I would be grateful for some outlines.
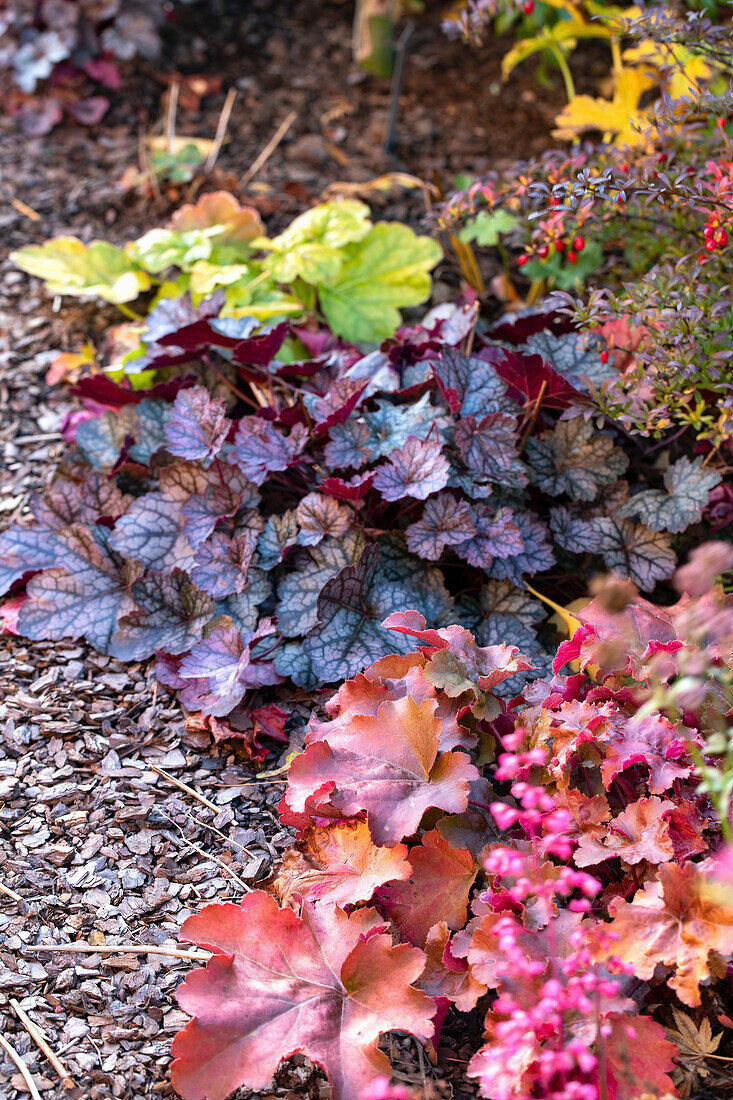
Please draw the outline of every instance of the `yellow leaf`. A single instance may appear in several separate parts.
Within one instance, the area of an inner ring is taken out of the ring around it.
[[[557,129],[553,132],[556,137],[567,140],[575,139],[585,132],[595,130],[612,137],[618,147],[646,145],[651,137],[651,128],[645,112],[638,107],[644,93],[655,85],[655,79],[638,68],[623,68],[615,74],[613,99],[609,100],[583,95],[575,96],[556,118]]]

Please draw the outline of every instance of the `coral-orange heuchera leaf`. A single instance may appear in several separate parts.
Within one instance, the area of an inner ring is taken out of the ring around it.
[[[283,867],[275,883],[276,891],[283,901],[295,893],[311,901],[328,901],[342,906],[369,900],[376,889],[388,882],[407,879],[412,874],[406,845],[398,844],[392,848],[378,847],[373,843],[366,822],[338,822],[329,828],[311,828],[307,830],[302,844],[285,853]]]
[[[435,829],[424,836],[420,845],[411,849],[409,857],[413,871],[408,880],[392,883],[380,892],[379,899],[387,914],[399,930],[403,938],[418,946],[423,947],[429,930],[437,921],[445,921],[451,929],[458,929],[466,923],[469,892],[477,873],[473,857],[467,849],[453,848]]]
[[[172,1084],[185,1100],[222,1100],[238,1087],[265,1089],[282,1059],[302,1052],[327,1072],[335,1100],[357,1100],[361,1091],[380,1075],[389,1074],[389,1062],[377,1045],[380,1033],[398,1028],[426,1041],[432,1033],[433,1000],[413,986],[423,970],[425,957],[419,949],[403,944],[395,946],[375,910],[359,910],[348,916],[339,907],[323,903],[316,907],[305,904],[301,918],[289,909],[280,909],[270,896],[258,890],[246,896],[241,904],[210,905],[184,923],[180,937],[215,952],[204,969],[195,970],[178,990],[180,1006],[194,1017],[173,1042]]]
[[[607,928],[618,938],[605,948],[597,946],[597,956],[603,958],[610,954],[631,965],[636,976],[645,980],[651,979],[658,962],[676,970],[669,983],[682,1002],[692,1007],[701,1005],[700,984],[711,977],[709,953],[716,952],[725,955],[733,953],[733,910],[719,905],[701,895],[701,887],[707,876],[707,865],[688,862],[682,868],[671,862],[659,867],[656,880],[646,883],[630,903],[619,899],[612,903],[609,910],[614,919]]]
[[[579,868],[594,865],[618,855],[627,864],[639,864],[643,859],[653,864],[665,863],[674,857],[674,847],[664,814],[674,809],[673,802],[654,797],[641,799],[629,805],[609,823],[595,832],[587,832],[581,837],[573,859]]]
[[[467,806],[469,782],[478,778],[478,772],[465,753],[439,751],[442,723],[435,713],[436,701],[428,698],[420,706],[408,696],[382,703],[376,716],[357,716],[352,719],[346,745],[332,748],[326,740],[312,743],[292,763],[288,777],[288,787],[280,805],[281,821],[302,828],[305,811],[312,816],[328,816],[335,810],[344,818],[355,817],[365,811],[372,838],[378,845],[392,845],[415,832],[425,811],[433,806],[451,813],[461,813]]]
[[[629,1016],[613,1013],[606,1017],[605,1024],[611,1029],[604,1041],[604,1062],[606,1069],[606,1094],[609,1100],[634,1100],[642,1094],[649,1094],[657,1096],[678,1096],[677,1091],[668,1075],[676,1068],[672,1058],[680,1056],[676,1045],[668,1040],[663,1027],[647,1016]]]

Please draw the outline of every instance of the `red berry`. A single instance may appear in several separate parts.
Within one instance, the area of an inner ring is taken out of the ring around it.
[[[712,237],[705,239],[705,247],[707,251],[712,252],[716,247],[716,242]]]
[[[525,265],[529,261],[529,256],[525,254],[518,256],[517,265],[520,267]]]
[[[713,236],[714,232],[714,226],[708,223],[704,227],[703,232],[703,236],[706,238]]]
[[[608,362],[609,358],[609,353],[607,350],[603,350],[600,354],[600,361],[604,364]]]
[[[581,235],[576,236],[573,242],[573,248],[576,253],[582,252],[585,247],[585,240]]]
[[[567,254],[567,259],[568,263],[573,264],[577,263],[577,255],[575,251],[569,250]]]
[[[539,258],[544,260],[549,254],[549,247],[546,245],[544,245],[538,249],[538,254]]]
[[[523,6],[523,10],[526,15],[530,15],[534,10],[535,5],[533,0],[525,0]]]
[[[565,250],[565,242],[562,240],[557,240],[555,243],[555,248],[556,252],[561,253]]]
[[[718,233],[715,238],[716,242],[719,247],[723,248],[727,245],[728,241],[728,235],[726,229],[721,229]]]

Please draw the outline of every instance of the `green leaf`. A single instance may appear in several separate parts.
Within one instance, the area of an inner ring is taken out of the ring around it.
[[[322,310],[334,333],[353,342],[379,342],[394,334],[400,323],[399,308],[421,304],[429,297],[431,289],[430,271],[441,258],[440,246],[429,237],[419,237],[407,226],[395,223],[378,223],[362,241],[347,246],[343,266],[338,276],[319,288],[319,297]]]
[[[104,241],[94,240],[87,246],[75,237],[60,237],[38,246],[29,246],[12,253],[10,258],[21,269],[44,280],[50,293],[86,297],[99,297],[114,304],[132,301],[150,286],[150,280],[146,274],[135,267],[124,251]]]
[[[493,212],[481,211],[463,227],[458,235],[460,240],[466,243],[476,242],[480,247],[494,247],[499,241],[500,235],[509,231],[519,225],[519,220],[507,211],[500,209]]]
[[[534,259],[527,263],[522,272],[532,279],[546,279],[551,286],[564,291],[575,289],[578,284],[582,284],[588,276],[598,270],[603,261],[602,247],[597,241],[587,243],[582,253],[578,254],[576,263],[572,265],[566,262],[564,254],[552,253],[545,262]]]
[[[257,238],[252,244],[271,253],[263,262],[263,266],[278,282],[290,284],[298,277],[313,285],[336,278],[341,268],[343,260],[342,250],[345,245],[362,240],[372,228],[367,205],[353,200],[321,204],[296,218],[286,230],[274,239]]]
[[[149,272],[158,273],[170,267],[177,267],[182,270],[190,270],[196,262],[208,260],[212,251],[213,239],[226,231],[224,226],[212,226],[183,232],[160,228],[151,230],[136,241],[130,243],[126,250],[128,255]]]

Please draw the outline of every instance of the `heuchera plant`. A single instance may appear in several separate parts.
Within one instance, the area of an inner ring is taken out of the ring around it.
[[[121,82],[117,61],[128,61],[138,55],[150,60],[157,58],[160,48],[159,28],[164,19],[164,6],[160,0],[59,0],[1,0],[0,5],[0,82],[6,109],[17,116],[25,133],[34,136],[46,134],[66,115],[85,125],[93,125],[101,120],[109,106],[108,97],[93,91],[94,84],[112,92],[118,90]]]
[[[160,301],[145,322],[142,365],[173,376],[144,392],[96,375],[74,387],[86,410],[72,415],[67,429],[77,445],[45,497],[33,500],[34,524],[10,529],[0,537],[1,589],[27,592],[17,616],[17,631],[32,638],[84,637],[97,648],[127,661],[157,656],[158,677],[178,691],[187,710],[222,719],[241,705],[247,692],[288,681],[308,689],[347,678],[395,647],[394,637],[381,623],[394,608],[411,606],[438,628],[456,619],[473,628],[481,646],[512,637],[534,661],[548,666],[553,633],[537,636],[543,608],[525,587],[527,578],[561,593],[574,574],[611,567],[648,592],[673,573],[681,532],[700,522],[720,474],[697,458],[669,451],[667,468],[657,468],[609,425],[598,423],[586,391],[614,369],[601,361],[598,341],[584,339],[556,313],[536,313],[503,322],[479,336],[473,299],[442,307],[365,355],[324,328],[219,317],[223,296],[221,291],[194,307],[189,298]],[[510,694],[524,682],[517,676],[504,690]]]
[[[709,744],[724,731],[729,746],[733,599],[711,584],[717,572],[733,563],[730,548],[717,544],[700,551],[676,576],[683,598],[669,608],[650,604],[622,579],[610,577],[554,659],[552,673],[534,680],[508,704],[495,690],[530,663],[513,645],[480,645],[462,626],[430,629],[417,611],[394,612],[383,625],[416,647],[384,657],[342,685],[307,731],[305,749],[290,762],[280,819],[299,833],[272,886],[280,902],[261,890],[246,895],[240,904],[210,905],[184,923],[180,937],[214,953],[179,989],[179,1002],[193,1019],[174,1041],[173,1084],[186,1100],[221,1100],[239,1086],[265,1090],[281,1058],[302,1052],[326,1071],[336,1100],[390,1096],[388,1061],[376,1045],[380,1033],[394,1029],[412,1034],[434,1054],[447,1012],[482,1012],[486,1034],[466,1070],[489,1100],[628,1100],[643,1095],[676,1095],[674,1059],[686,1061],[661,1024],[696,1027],[686,1008],[714,1014],[731,998],[733,909],[721,883],[725,860],[715,857],[731,821],[717,819],[709,794],[717,784],[695,775],[695,762],[704,752],[709,770],[730,783],[730,761],[715,766]],[[709,1052],[717,1049],[723,1033],[710,1030]]]
[[[124,305],[152,287],[158,287],[158,299],[176,297],[188,290],[196,303],[219,288],[224,288],[224,316],[303,320],[313,315],[324,316],[333,332],[350,341],[376,342],[392,335],[400,324],[400,308],[422,304],[431,292],[430,272],[442,255],[436,242],[399,223],[371,223],[368,206],[352,199],[321,204],[303,213],[275,238],[266,237],[258,214],[252,207],[241,207],[230,194],[218,191],[176,211],[168,227],[154,229],[122,249],[100,240],[87,245],[75,238],[59,238],[14,252],[12,259],[25,270],[44,279],[52,293],[101,298],[118,304],[128,315],[132,312]]]

